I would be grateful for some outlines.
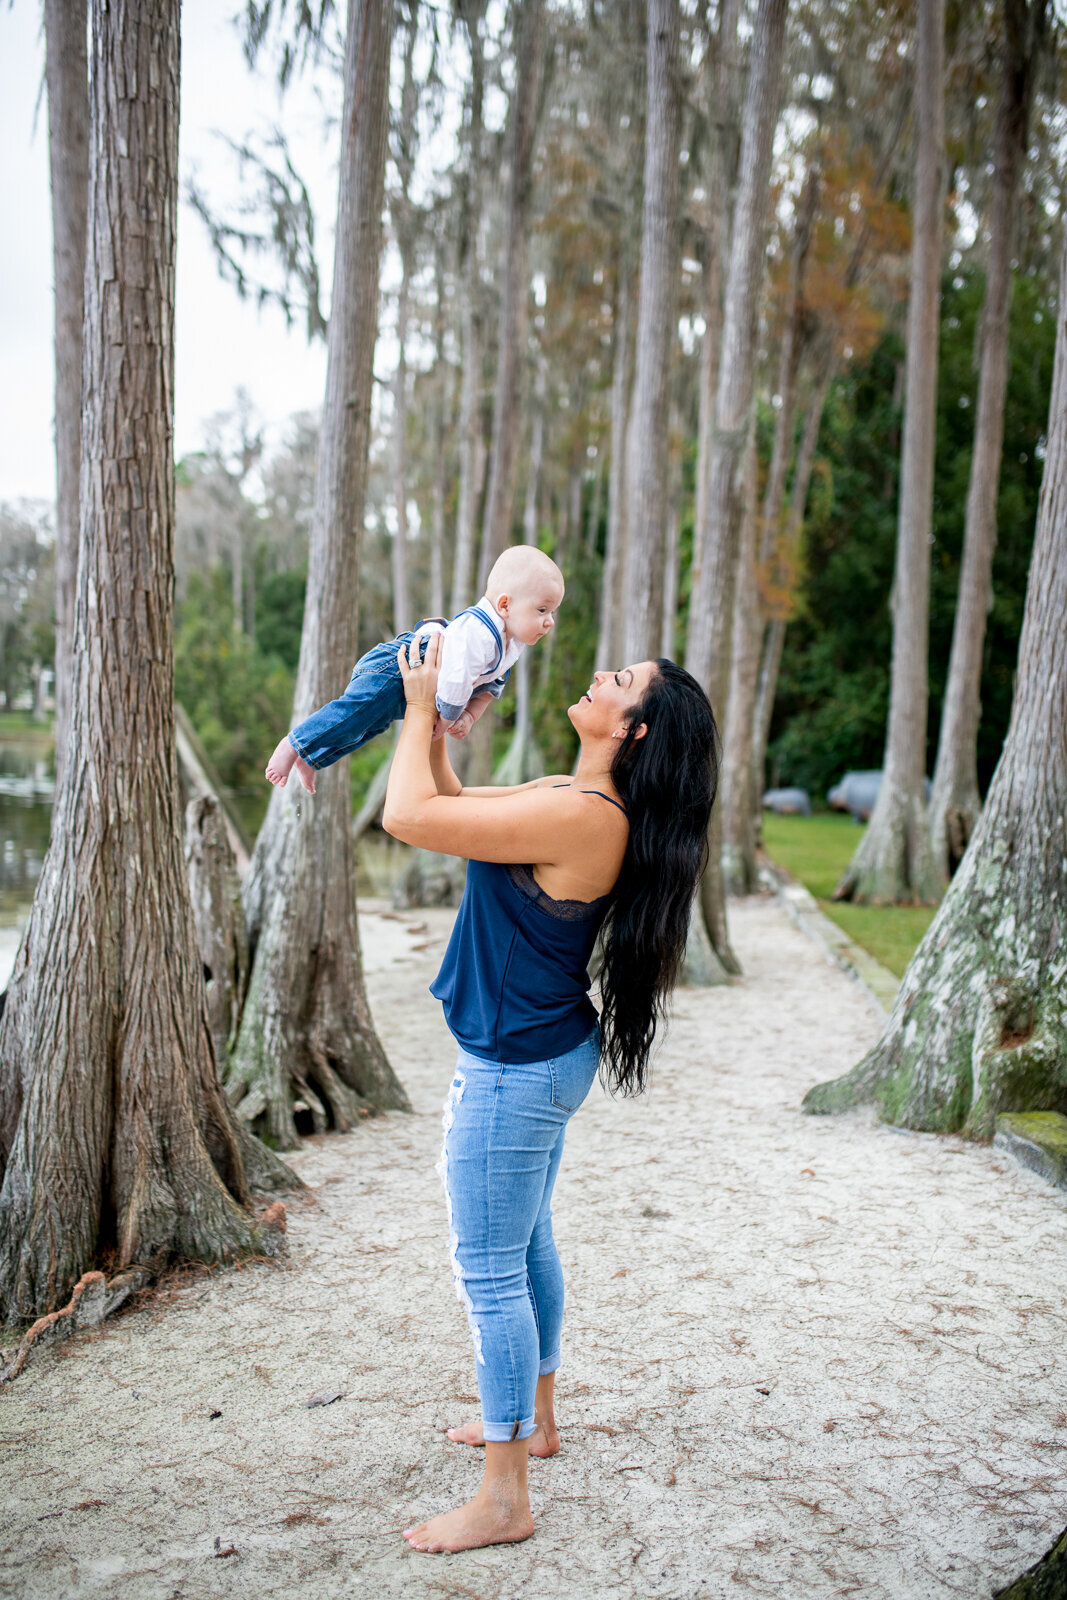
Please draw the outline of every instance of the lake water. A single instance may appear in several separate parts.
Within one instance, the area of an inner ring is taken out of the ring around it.
[[[54,748],[47,734],[0,735],[0,992],[6,986],[48,847],[51,825],[54,778]],[[374,830],[360,843],[357,870],[358,893],[387,899],[405,867],[409,848]],[[257,827],[266,807],[251,795],[240,808],[246,826]]]

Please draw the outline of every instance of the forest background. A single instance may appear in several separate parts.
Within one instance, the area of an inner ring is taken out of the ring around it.
[[[754,503],[763,502],[784,404],[792,464],[813,402],[820,331],[833,321],[838,343],[819,425],[800,541],[758,573],[764,606],[789,618],[768,749],[766,782],[807,787],[817,802],[845,769],[881,766],[888,704],[910,214],[910,7],[827,3],[792,9],[773,158],[767,277],[759,303]],[[491,439],[507,197],[506,136],[515,57],[507,9],[473,8],[484,59],[484,135],[472,152],[470,35],[457,16],[423,6],[396,34],[372,443],[359,604],[360,649],[391,633],[396,622],[470,602],[476,589],[453,595],[452,552],[462,492],[465,316],[478,334],[472,470],[482,499]],[[554,642],[531,664],[532,766],[566,770],[575,752],[564,709],[599,661],[612,511],[611,446],[618,405],[619,332],[640,215],[644,111],[639,7],[558,7],[546,48],[531,174],[528,275],[515,533],[538,542],[563,564],[569,586]],[[176,688],[210,755],[254,828],[266,803],[261,767],[290,714],[300,641],[318,418],[306,409],[279,428],[279,394],[244,392],[235,370],[233,404],[204,421],[202,446],[178,460]],[[260,309],[265,339],[281,314],[314,347],[325,336],[333,198],[299,170],[286,127],[290,105],[306,151],[309,86],[320,108],[324,168],[339,108],[341,44],[335,16],[290,59],[285,28],[268,29],[249,73],[264,114],[186,172],[182,224],[217,246],[225,278]],[[929,771],[933,770],[956,603],[974,425],[996,79],[997,6],[949,7],[946,84],[947,162],[931,573]],[[1057,203],[1062,111],[1048,70],[1038,85],[1013,258],[1010,358],[991,609],[984,646],[978,760],[983,790],[999,755],[1008,718],[1042,465],[1055,326],[1056,272],[1049,224]],[[677,602],[664,623],[664,645],[684,659],[696,512],[712,154],[708,87],[714,19],[695,6],[683,18],[679,313],[671,365],[669,591]],[[49,507],[8,499],[0,510],[0,691],[8,707],[26,702],[55,646]],[[792,267],[806,174],[821,173],[797,302]],[[382,738],[352,761],[355,806],[390,745]],[[791,395],[784,395],[779,353],[791,313],[798,350]],[[512,739],[516,703],[510,694],[493,720],[498,758]],[[398,608],[394,552],[401,519],[406,527],[406,595]],[[874,234],[859,281],[848,283],[848,265],[862,229]],[[276,99],[279,71],[291,86]]]

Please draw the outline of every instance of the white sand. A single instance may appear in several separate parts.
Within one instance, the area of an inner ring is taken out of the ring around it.
[[[554,1211],[570,1296],[559,1396],[564,1452],[530,1467],[537,1534],[524,1546],[436,1558],[409,1552],[398,1530],[474,1492],[482,1456],[449,1443],[441,1430],[478,1413],[467,1327],[452,1289],[435,1161],[452,1052],[437,1006],[426,993],[449,921],[446,912],[411,916],[429,935],[368,915],[363,926],[374,1014],[417,1112],[380,1119],[350,1137],[315,1140],[295,1159],[317,1202],[290,1209],[291,1263],[200,1276],[37,1361],[0,1398],[0,1593],[29,1597],[237,1597],[593,1597],[883,1597],[986,1596],[1042,1553],[1067,1520],[1067,1395],[1063,1295],[1067,1198],[987,1147],[881,1128],[869,1114],[809,1120],[797,1108],[806,1086],[848,1067],[879,1032],[870,1001],[768,902],[746,902],[732,916],[746,979],[728,992],[682,992],[650,1096],[614,1104],[597,1088],[572,1125]],[[307,1410],[305,1399],[330,1385],[345,1391],[335,1405]]]

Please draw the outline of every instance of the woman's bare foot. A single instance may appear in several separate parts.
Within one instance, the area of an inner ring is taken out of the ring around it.
[[[454,1552],[508,1542],[519,1542],[530,1537],[535,1530],[528,1504],[514,1502],[510,1496],[494,1492],[493,1487],[484,1487],[473,1500],[455,1510],[403,1531],[403,1536],[414,1550],[429,1553]]]
[[[267,765],[265,775],[272,784],[279,787],[285,787],[290,771],[295,769],[302,785],[311,794],[315,794],[315,782],[314,769],[299,756],[286,737],[278,744]]]
[[[529,1455],[541,1458],[547,1458],[555,1455],[560,1450],[560,1437],[554,1420],[545,1421],[538,1419],[535,1432],[528,1438]],[[447,1436],[454,1442],[476,1447],[484,1446],[485,1442],[481,1421],[475,1421],[447,1430]]]

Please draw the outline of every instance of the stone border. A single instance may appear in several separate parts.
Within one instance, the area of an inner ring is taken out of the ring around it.
[[[1067,1117],[1055,1112],[1033,1112],[1029,1113],[1006,1113],[996,1116],[993,1147],[1005,1151],[1046,1181],[1063,1190],[1067,1190]]]
[[[857,944],[835,923],[822,913],[814,896],[777,863],[764,854],[761,859],[761,873],[781,904],[799,928],[822,946],[831,960],[859,983],[884,1017],[892,1010],[901,981],[862,947]]]

